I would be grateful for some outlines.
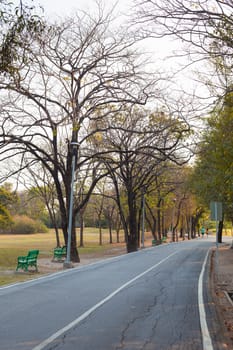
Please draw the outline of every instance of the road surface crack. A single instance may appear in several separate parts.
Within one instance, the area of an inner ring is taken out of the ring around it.
[[[120,344],[116,347],[115,346],[115,350],[121,350],[127,347],[128,347],[126,343],[127,336],[130,329],[137,321],[145,319],[152,315],[153,310],[157,304],[158,298],[159,297],[160,297],[163,292],[164,288],[162,285],[161,287],[158,294],[154,296],[153,301],[152,303],[147,306],[144,312],[144,313],[139,316],[136,316],[129,320],[122,331],[121,334]],[[153,336],[155,330],[157,326],[158,321],[160,320],[155,315],[154,322],[152,329],[152,333],[150,337],[142,345],[142,350],[146,348],[145,347],[150,341]]]

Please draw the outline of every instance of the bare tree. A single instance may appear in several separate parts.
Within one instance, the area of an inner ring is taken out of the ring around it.
[[[79,176],[86,167],[91,169],[86,193],[82,201],[74,202],[72,227],[71,256],[72,261],[80,261],[76,245],[75,218],[80,209],[85,206],[96,184],[105,174],[99,167],[99,163],[95,161],[97,151],[90,139],[98,132],[98,122],[97,129],[92,129],[93,120],[100,121],[105,119],[104,130],[109,130],[113,127],[108,121],[109,117],[116,114],[130,105],[146,103],[151,93],[154,81],[153,75],[145,72],[145,63],[135,48],[135,40],[126,31],[114,30],[113,21],[109,13],[105,14],[103,10],[99,5],[97,15],[91,16],[86,13],[79,13],[73,18],[68,19],[63,23],[38,38],[31,46],[31,60],[22,64],[20,74],[9,80],[5,76],[0,80],[1,98],[1,111],[0,156],[2,161],[13,158],[19,162],[17,168],[11,170],[2,178],[3,180],[21,170],[22,175],[24,169],[40,163],[53,179],[59,205],[63,233],[65,242],[67,242],[67,228],[71,188],[73,144],[77,145],[82,155],[77,159],[76,172]],[[104,150],[105,155],[110,150]]]
[[[94,198],[93,205],[94,212],[96,213],[99,231],[99,245],[101,245],[103,244],[102,225],[102,221],[104,217],[104,203],[105,199],[104,194],[106,181],[106,177],[103,181],[99,182],[97,186],[96,187],[96,193],[93,193]]]
[[[200,49],[200,52],[207,54],[208,56],[213,54],[218,56],[223,54],[231,56],[232,52],[233,42],[231,36],[231,30],[233,26],[232,12],[233,4],[232,0],[225,1],[219,0],[168,0],[165,2],[161,0],[135,0],[137,15],[137,23],[144,24],[141,28],[143,34],[158,37],[162,37],[168,35],[175,35],[183,41],[191,44]],[[145,24],[152,24],[146,26]]]
[[[179,120],[179,116],[166,115],[164,112],[160,113],[150,113],[144,109],[139,109],[135,108],[119,115],[114,119],[115,129],[110,129],[105,139],[102,144],[111,145],[114,150],[113,158],[107,157],[104,161],[106,166],[109,170],[115,187],[117,197],[117,201],[125,234],[128,253],[138,250],[139,240],[139,222],[140,218],[139,213],[140,202],[142,187],[147,191],[154,180],[156,171],[162,163],[169,160],[181,165],[189,159],[189,155],[182,153],[184,137],[189,134],[190,128],[186,122]]]
[[[113,242],[113,235],[112,231],[114,227],[114,218],[115,218],[117,214],[116,212],[117,208],[116,203],[113,199],[113,197],[111,194],[107,194],[107,197],[105,201],[103,210],[104,216],[107,222],[109,231],[109,243],[112,244]],[[119,243],[119,239],[118,238],[117,243]]]
[[[178,38],[179,42],[177,46],[178,50],[172,55],[176,55],[177,61],[181,60],[183,56],[187,56],[187,59],[183,61],[182,71],[186,68],[194,64],[196,76],[195,79],[204,83],[203,86],[208,86],[210,90],[210,98],[214,96],[218,98],[232,90],[232,65],[233,43],[232,37],[233,23],[232,13],[233,7],[233,1],[211,0],[169,0],[165,1],[159,0],[135,0],[135,8],[136,16],[134,20],[139,27],[138,33],[143,37],[163,38],[169,36],[174,38]],[[203,99],[203,95],[197,92],[199,100]],[[225,79],[221,78],[223,71],[225,72]],[[206,87],[205,92],[207,96]]]
[[[179,174],[177,170],[183,167],[178,167],[168,161],[169,162],[164,162],[156,167],[154,174],[154,178],[149,188],[148,194],[148,199],[146,202],[146,220],[149,228],[150,228],[152,235],[157,241],[161,241],[162,237],[166,235],[165,229],[168,229],[165,226],[165,216],[170,200],[171,196],[174,197],[174,193],[176,185],[179,181]],[[166,219],[167,227],[170,223],[169,218]]]

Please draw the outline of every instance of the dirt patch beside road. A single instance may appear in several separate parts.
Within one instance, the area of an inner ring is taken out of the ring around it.
[[[233,349],[233,300],[231,300],[229,293],[233,292],[233,251],[230,244],[220,244],[218,249],[213,250],[212,259],[211,283],[213,302],[214,302],[218,318],[220,332],[223,333],[220,335],[224,343],[224,349]]]
[[[73,266],[76,267],[85,265],[93,263],[97,261],[124,254],[126,254],[126,248],[124,243],[120,244],[114,244],[107,249],[103,251],[91,253],[80,254],[80,263],[72,263]],[[44,258],[40,258],[38,261],[38,269],[41,275],[42,274],[51,273],[63,270],[63,261],[53,261],[52,259]]]

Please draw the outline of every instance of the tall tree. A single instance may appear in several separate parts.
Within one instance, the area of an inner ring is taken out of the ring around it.
[[[154,75],[146,73],[146,66],[135,48],[135,40],[125,30],[122,25],[122,31],[114,28],[113,20],[110,13],[106,13],[99,5],[96,15],[90,16],[89,14],[80,12],[73,18],[67,19],[53,30],[38,37],[31,46],[32,61],[28,65],[26,61],[15,80],[2,79],[0,85],[2,100],[1,126],[0,139],[1,154],[3,161],[14,157],[18,162],[18,169],[11,169],[6,177],[25,168],[32,167],[38,163],[52,176],[55,185],[61,218],[61,223],[65,242],[67,242],[67,232],[69,208],[71,192],[73,145],[79,146],[78,159],[75,169],[78,177],[86,168],[91,169],[86,192],[82,202],[74,201],[72,226],[71,257],[72,261],[80,261],[76,245],[75,217],[81,208],[85,206],[97,182],[105,175],[100,167],[96,149],[89,140],[98,130],[98,122],[94,131],[92,125],[94,120],[98,121],[105,120],[104,128],[106,132],[114,127],[109,121],[111,116],[116,114],[130,105],[146,103],[151,93],[154,81]],[[113,151],[106,149],[102,153]]]
[[[219,201],[223,203],[224,211],[226,217],[233,222],[232,210],[233,194],[233,184],[232,180],[233,176],[233,155],[232,157],[233,139],[232,131],[233,125],[233,98],[232,93],[228,93],[225,97],[223,102],[217,105],[211,116],[207,121],[207,130],[203,135],[202,143],[200,145],[199,153],[196,165],[194,168],[194,184],[196,193],[198,194],[204,204],[208,207],[211,201]],[[219,232],[219,239],[221,242],[221,232]]]
[[[178,115],[170,115],[163,112],[158,112],[152,113],[142,109],[135,108],[117,115],[114,121],[115,129],[110,130],[102,142],[102,145],[110,145],[114,151],[112,157],[105,157],[104,162],[110,172],[115,188],[117,196],[117,201],[125,234],[128,253],[138,250],[139,240],[140,201],[142,190],[146,193],[153,182],[163,163],[169,160],[178,164],[181,164],[189,159],[189,155],[183,153],[184,148],[183,141],[190,131],[189,125]]]

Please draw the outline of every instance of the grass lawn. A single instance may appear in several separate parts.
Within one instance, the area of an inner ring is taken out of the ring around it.
[[[28,250],[37,249],[40,251],[38,259],[43,258],[53,258],[53,250],[56,245],[55,230],[51,230],[49,233],[43,234],[22,235],[0,234],[0,285],[3,285],[16,282],[27,280],[31,278],[34,278],[37,273],[31,272],[26,273],[22,272],[16,273],[15,271],[17,264],[17,257],[20,256],[27,255]],[[103,245],[99,246],[99,232],[97,228],[85,228],[84,233],[84,247],[78,249],[81,259],[87,254],[96,254],[100,255],[111,247],[116,246],[116,243],[109,245],[109,234],[107,229],[102,229],[103,237]],[[65,244],[64,243],[62,234],[60,234],[61,245]],[[113,241],[116,242],[116,235],[113,233]],[[121,234],[120,241],[123,242],[123,234]]]

